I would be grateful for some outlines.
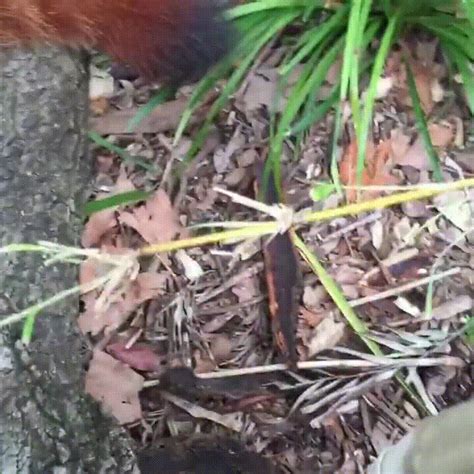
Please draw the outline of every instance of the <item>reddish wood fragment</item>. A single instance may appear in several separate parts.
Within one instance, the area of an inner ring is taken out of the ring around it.
[[[265,246],[263,252],[264,256],[266,280],[268,289],[269,307],[272,323],[272,328],[275,342],[286,361],[291,367],[295,368],[298,358],[296,347],[296,329],[298,316],[299,302],[301,295],[301,281],[298,261],[292,238],[292,230],[280,234],[276,234]],[[256,194],[265,204],[275,204],[280,202],[274,177],[271,172],[267,183],[263,183],[263,167],[261,163],[257,169]]]

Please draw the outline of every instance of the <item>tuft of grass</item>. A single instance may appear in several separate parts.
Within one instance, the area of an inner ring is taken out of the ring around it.
[[[307,130],[330,110],[335,108],[335,117],[331,157],[331,171],[333,182],[339,186],[337,160],[342,121],[342,104],[349,102],[358,145],[357,173],[360,179],[363,171],[367,141],[372,125],[372,117],[376,99],[377,85],[392,45],[410,30],[425,30],[438,38],[444,55],[454,71],[460,73],[469,107],[474,113],[474,75],[471,63],[474,59],[474,0],[423,0],[416,2],[409,0],[355,0],[341,3],[309,0],[253,0],[228,11],[228,18],[235,22],[241,33],[240,40],[233,54],[205,77],[195,90],[175,135],[175,143],[179,140],[189,123],[190,117],[219,79],[228,76],[228,81],[195,137],[187,159],[192,159],[202,146],[210,125],[238,88],[266,45],[277,39],[290,45],[290,50],[279,68],[282,85],[297,66],[303,64],[303,70],[292,90],[285,110],[280,114],[273,114],[272,132],[270,138],[270,161],[278,181],[282,145],[286,139],[292,139],[297,150]],[[330,97],[317,102],[318,91],[325,79],[328,69],[337,61],[342,61],[340,79]],[[368,86],[362,102],[360,85],[362,76],[367,78]],[[300,30],[297,35],[287,33],[287,28],[290,24]],[[374,41],[378,42],[377,51],[373,49]],[[435,166],[435,178],[440,179]]]
[[[359,185],[365,164],[365,157],[376,99],[377,86],[392,45],[411,30],[424,30],[438,38],[443,52],[454,73],[459,73],[462,80],[468,106],[474,114],[474,0],[357,0],[342,2],[332,2],[320,0],[250,0],[229,10],[227,14],[228,20],[234,22],[240,34],[233,52],[205,76],[195,88],[175,133],[174,144],[183,136],[193,114],[222,79],[226,79],[219,96],[212,105],[205,120],[196,133],[186,159],[191,160],[202,147],[213,122],[241,85],[250,69],[255,66],[261,52],[271,41],[280,40],[289,46],[289,52],[279,66],[280,81],[283,86],[297,66],[303,65],[303,70],[291,92],[285,109],[280,115],[271,111],[272,123],[269,147],[269,161],[277,182],[280,175],[280,158],[284,141],[290,139],[297,151],[311,126],[331,110],[335,111],[330,167],[333,183],[340,189],[338,166],[342,121],[342,105],[348,102],[352,112],[352,120],[358,144],[357,175]],[[332,94],[324,100],[317,100],[319,90],[325,80],[328,70],[337,61],[341,61],[340,80],[335,84]],[[173,91],[163,90],[143,107],[129,125],[131,130]],[[432,158],[435,179],[440,180],[439,167],[434,164],[434,151],[425,138],[428,153]],[[362,78],[369,82],[362,101],[360,85]],[[96,136],[90,136],[98,144],[112,148]],[[114,149],[125,160],[131,160],[127,153]],[[287,32],[289,26],[297,27],[298,34]],[[146,163],[132,159],[137,164],[146,168]],[[422,125],[422,119],[417,116],[417,123]]]

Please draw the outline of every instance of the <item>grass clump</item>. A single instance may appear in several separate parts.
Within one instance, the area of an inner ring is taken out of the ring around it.
[[[474,57],[474,4],[472,0],[457,1],[425,0],[414,2],[410,0],[354,0],[349,2],[302,0],[259,0],[245,3],[230,10],[227,16],[234,22],[241,33],[240,40],[233,54],[204,78],[194,92],[176,133],[175,142],[182,136],[192,114],[218,79],[227,76],[228,80],[219,97],[211,108],[204,123],[195,137],[189,155],[191,159],[202,146],[210,125],[239,86],[265,46],[275,40],[288,45],[288,53],[279,65],[280,79],[283,85],[297,66],[303,65],[303,69],[291,90],[287,105],[281,114],[273,114],[273,124],[270,140],[269,157],[278,178],[279,164],[284,140],[290,137],[298,144],[314,122],[320,119],[331,109],[336,109],[331,167],[334,181],[338,184],[337,148],[342,126],[341,105],[348,101],[351,107],[353,124],[358,144],[358,156],[357,175],[362,176],[367,139],[370,132],[378,82],[392,46],[412,30],[425,31],[438,38],[444,57],[453,71],[461,75],[469,109],[474,112],[474,76],[472,68]],[[318,91],[325,80],[330,67],[340,58],[342,62],[340,78],[329,98],[317,101]],[[362,101],[360,85],[362,76],[369,85]],[[417,114],[416,120],[420,129],[426,126]],[[411,96],[416,98],[416,92],[411,91]],[[440,179],[438,169],[436,179]]]

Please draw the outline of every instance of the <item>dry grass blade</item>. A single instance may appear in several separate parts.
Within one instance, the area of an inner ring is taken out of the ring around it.
[[[193,418],[205,419],[211,421],[227,428],[228,429],[237,433],[241,433],[245,425],[242,413],[222,414],[206,409],[177,396],[166,392],[162,392],[162,396],[167,400],[190,414]]]
[[[331,405],[328,411],[312,419],[310,423],[311,427],[315,428],[319,426],[324,419],[334,413],[347,402],[369,391],[378,385],[390,380],[394,375],[396,371],[394,370],[389,370],[373,376],[364,381],[353,380],[340,389],[334,392],[323,399],[310,405],[306,406],[301,409],[302,413],[306,414],[313,413],[317,411],[330,403]]]
[[[301,370],[312,369],[374,369],[386,367],[393,367],[400,368],[412,366],[419,367],[426,367],[442,365],[457,367],[464,367],[464,362],[460,359],[453,356],[443,356],[431,358],[408,358],[392,359],[379,357],[376,362],[367,360],[342,359],[334,360],[323,360],[298,362],[297,368]],[[261,366],[248,367],[237,369],[225,369],[215,372],[202,373],[198,376],[203,379],[232,377],[251,374],[275,372],[288,370],[287,364],[273,364]]]

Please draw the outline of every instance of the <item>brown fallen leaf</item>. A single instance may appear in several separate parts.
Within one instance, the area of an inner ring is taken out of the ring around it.
[[[99,270],[97,266],[97,260],[90,258],[81,263],[79,273],[79,281],[80,285],[86,285],[90,283],[97,278]]]
[[[235,103],[237,108],[244,112],[246,115],[251,114],[263,107],[280,112],[284,109],[290,91],[293,85],[295,85],[302,72],[303,66],[298,64],[293,69],[288,78],[283,90],[280,90],[280,74],[278,68],[262,66],[249,74],[246,81],[246,85],[242,92],[237,94]]]
[[[183,96],[181,98],[161,104],[157,107],[146,117],[142,120],[135,130],[136,133],[154,133],[165,132],[176,128],[188,103],[188,98]],[[138,108],[134,107],[129,109],[115,110],[111,109],[105,115],[96,118],[92,117],[90,121],[90,128],[100,134],[105,135],[115,134],[116,135],[129,133],[129,122],[136,116]],[[191,118],[191,123],[195,123],[200,120],[207,110],[201,110]]]
[[[422,138],[419,135],[414,142],[410,145],[410,138],[399,129],[394,129],[391,134],[391,157],[394,164],[402,166],[410,166],[418,170],[423,171],[431,169],[430,159]],[[443,124],[433,123],[428,124],[428,128],[433,145],[442,149],[451,146],[454,141],[456,132],[452,124],[445,122]]]
[[[432,86],[435,79],[433,76],[433,71],[431,67],[423,64],[418,61],[410,61],[410,67],[412,71],[416,85],[416,87],[422,108],[425,114],[429,114],[432,110],[434,106],[434,100],[432,94]]]
[[[102,404],[104,410],[114,416],[120,424],[130,423],[139,419],[142,417],[141,407],[138,395],[143,386],[144,378],[138,374],[123,363],[118,361],[106,353],[99,350],[94,350],[92,359],[87,373],[85,379],[85,391]]]
[[[403,160],[408,151],[410,147],[411,138],[400,128],[396,128],[391,131],[390,138],[390,153],[391,157],[395,164],[400,164],[400,160]]]
[[[304,288],[302,300],[305,307],[311,310],[318,310],[322,304],[328,301],[328,294],[325,289],[322,285],[311,286],[307,285]]]
[[[397,92],[396,98],[400,104],[408,106],[412,105],[411,99],[408,87],[406,66],[402,56],[408,57],[410,68],[413,74],[422,109],[428,116],[432,111],[435,103],[441,101],[444,96],[444,91],[440,82],[446,74],[445,68],[435,60],[435,55],[431,54],[437,49],[437,43],[417,42],[415,49],[412,44],[402,44],[402,49],[397,51],[392,51],[387,60],[385,74],[389,75],[393,77]]]
[[[238,282],[238,283],[231,288],[232,293],[236,295],[238,299],[239,303],[249,301],[259,295],[260,295],[260,291],[258,279],[257,275],[251,272],[244,272],[241,279]]]
[[[299,314],[300,318],[304,320],[307,325],[311,327],[315,327],[319,325],[324,318],[324,315],[322,311],[320,312],[311,311],[307,309],[303,306],[300,306],[299,310]]]
[[[275,102],[278,90],[278,78],[279,74],[277,68],[261,68],[249,75],[245,89],[242,94],[238,94],[236,98],[236,104],[238,108],[247,114],[254,112],[263,106],[270,108],[275,106]],[[277,107],[281,108],[281,96]]]
[[[168,196],[164,191],[159,189],[154,194],[145,204],[136,208],[129,212],[121,212],[118,218],[120,223],[129,226],[138,232],[146,242],[152,244],[170,241],[183,231],[179,218]]]
[[[82,247],[89,248],[98,245],[105,234],[116,226],[117,222],[114,209],[105,209],[105,210],[94,213],[89,219],[84,228],[84,231],[81,240]]]
[[[91,99],[89,105],[89,109],[91,113],[91,115],[95,117],[104,115],[108,110],[109,110],[110,106],[108,98],[104,97],[96,97],[98,98]]]
[[[238,126],[232,136],[228,142],[225,146],[218,147],[214,153],[213,157],[213,161],[214,167],[217,173],[223,173],[230,168],[231,163],[231,159],[237,151],[238,151],[246,144],[246,139],[241,126]]]
[[[306,346],[308,351],[308,358],[324,350],[335,347],[344,337],[346,325],[342,322],[336,322],[332,313],[329,313],[316,327],[306,342]]]
[[[210,343],[210,350],[212,354],[215,361],[219,364],[224,362],[230,359],[233,348],[233,344],[231,339],[228,335],[222,334],[216,334],[211,337]]]
[[[87,248],[100,245],[103,236],[115,227],[116,227],[118,223],[115,214],[115,209],[106,209],[93,214],[89,219],[85,226],[81,241],[83,247]],[[109,193],[101,193],[96,197],[99,199],[134,190],[136,189],[133,183],[129,178],[124,167],[122,167],[120,171],[119,175],[115,184],[111,189]]]
[[[408,149],[406,153],[403,155],[398,156],[394,158],[394,163],[401,166],[410,166],[418,170],[423,171],[429,170],[431,169],[429,157],[427,153],[426,148],[421,137],[418,137],[414,142]]]
[[[446,121],[442,123],[429,123],[428,128],[432,143],[434,146],[444,148],[452,145],[455,137],[455,130],[452,124]]]
[[[398,184],[399,180],[394,176],[390,172],[393,166],[390,160],[390,154],[391,146],[389,140],[385,140],[375,146],[372,142],[368,142],[364,169],[361,182],[363,186],[386,186]],[[357,183],[357,160],[358,148],[355,139],[346,148],[342,159],[340,163],[340,175],[342,183],[347,186],[354,187]],[[355,201],[357,197],[357,189],[348,189],[346,192],[347,201],[351,202]],[[380,195],[381,191],[367,191],[361,194],[363,199],[367,199],[376,197]]]
[[[154,372],[160,370],[166,362],[166,355],[161,355],[157,354],[153,347],[148,344],[135,344],[129,348],[123,343],[117,342],[118,343],[109,344],[106,348],[107,352],[117,360],[126,364],[130,367],[137,370]]]
[[[94,291],[83,296],[82,300],[86,310],[78,317],[78,323],[80,330],[84,333],[90,333],[94,336],[107,328],[115,329],[125,322],[132,312],[141,304],[162,294],[166,286],[168,276],[164,273],[157,273],[145,272],[138,275],[136,279],[124,287],[118,288],[115,294],[110,295],[109,300],[109,305],[102,311],[96,311],[96,302],[99,295]],[[88,269],[88,275],[92,270]]]
[[[433,309],[431,316],[432,319],[439,320],[448,319],[453,317],[461,313],[467,312],[471,311],[474,306],[474,300],[468,295],[459,295],[440,305]]]

